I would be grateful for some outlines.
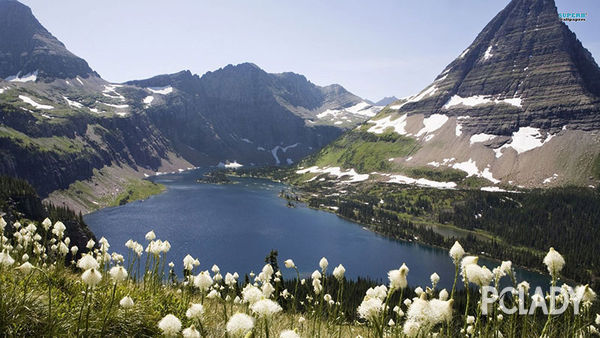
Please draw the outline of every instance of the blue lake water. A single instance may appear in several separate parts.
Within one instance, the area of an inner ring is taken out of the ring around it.
[[[270,249],[278,249],[280,264],[285,276],[292,276],[283,265],[283,259],[292,258],[305,277],[318,268],[318,260],[325,255],[330,262],[329,272],[340,263],[345,265],[347,278],[366,277],[387,282],[387,271],[400,267],[405,262],[410,270],[408,277],[411,286],[428,286],[431,273],[436,272],[441,276],[440,287],[451,288],[454,274],[454,267],[446,250],[413,243],[389,240],[365,229],[358,224],[342,219],[334,214],[305,207],[288,208],[285,200],[278,197],[278,193],[286,186],[268,180],[244,178],[236,179],[240,184],[216,185],[196,183],[196,179],[202,175],[202,169],[179,174],[154,177],[153,181],[167,185],[167,191],[143,201],[138,201],[122,206],[103,209],[85,216],[85,220],[97,237],[106,237],[111,245],[111,249],[126,256],[127,250],[124,245],[129,238],[146,245],[144,234],[153,229],[159,239],[170,241],[172,247],[166,259],[174,262],[176,271],[181,272],[183,258],[187,253],[200,260],[202,270],[210,269],[213,264],[217,264],[223,272],[238,272],[241,276],[252,271],[259,272]],[[534,272],[517,269],[518,280],[527,279],[533,286],[548,281],[545,277]],[[480,260],[491,269],[499,263]]]

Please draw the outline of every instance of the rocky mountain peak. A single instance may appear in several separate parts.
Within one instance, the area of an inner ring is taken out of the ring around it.
[[[513,0],[491,20],[468,47],[436,77],[435,81],[420,93],[398,103],[400,113],[444,114],[450,116],[474,116],[465,127],[465,131],[510,135],[521,127],[530,126],[545,129],[553,133],[568,125],[576,129],[591,130],[600,128],[600,117],[596,113],[600,106],[600,69],[589,52],[559,18],[554,0]]]
[[[0,78],[6,78],[11,77],[15,79],[30,75],[29,79],[40,79],[51,80],[55,78],[73,78],[77,76],[87,77],[91,75],[98,76],[88,65],[86,61],[69,52],[63,44],[44,28],[34,16],[30,8],[17,1],[5,1],[0,1]]]

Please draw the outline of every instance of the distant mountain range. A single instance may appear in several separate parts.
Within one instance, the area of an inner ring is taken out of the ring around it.
[[[335,176],[340,181],[372,180],[447,188],[475,186],[494,191],[524,187],[546,187],[560,185],[598,186],[600,172],[600,69],[589,52],[559,18],[553,0],[513,0],[489,22],[470,45],[436,77],[434,81],[418,94],[390,103],[375,117],[348,133],[301,164],[308,180],[318,175]]]
[[[82,59],[69,52],[64,45],[42,26],[28,7],[17,1],[3,0],[0,5],[0,78],[0,120],[0,173],[27,179],[43,197],[48,196],[55,202],[65,201],[74,208],[86,211],[96,208],[115,196],[131,181],[147,175],[182,170],[198,166],[219,165],[223,166],[291,164],[316,151],[349,130],[375,115],[381,108],[368,103],[339,85],[320,87],[307,80],[304,76],[292,73],[270,74],[253,64],[232,65],[199,76],[186,71],[115,85],[104,80]]]

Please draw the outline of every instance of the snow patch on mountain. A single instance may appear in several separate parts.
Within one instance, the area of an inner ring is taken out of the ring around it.
[[[366,131],[376,134],[382,134],[385,130],[389,128],[393,128],[394,132],[395,132],[401,135],[406,135],[407,133],[405,129],[407,123],[406,121],[407,115],[405,114],[393,120],[392,121],[392,116],[389,115],[382,119],[374,120],[370,120],[366,123],[376,124],[370,128]]]
[[[472,135],[470,138],[470,144],[472,145],[475,143],[479,143],[488,141],[493,139],[497,137],[498,136],[484,133],[480,133],[478,134]]]
[[[475,176],[485,178],[494,183],[495,185],[501,181],[494,178],[492,173],[487,166],[483,171],[479,170],[475,161],[471,159],[463,162],[455,163],[451,167],[455,169],[461,170],[467,173],[467,177]]]
[[[83,104],[79,103],[80,102],[73,101],[69,99],[65,96],[63,96],[63,98],[67,103],[70,106],[77,108],[82,108],[84,107]]]
[[[38,109],[48,110],[50,109],[54,109],[54,107],[49,105],[44,105],[36,102],[32,99],[31,98],[24,95],[19,95],[19,99],[20,99],[24,102]]]
[[[415,179],[407,176],[401,175],[384,175],[391,177],[386,183],[394,183],[415,185],[434,188],[443,189],[451,189],[456,188],[457,184],[454,182],[444,182],[434,181],[423,178]]]
[[[154,100],[154,96],[153,96],[149,95],[151,96],[147,96],[143,99],[143,103],[147,106],[150,106],[151,104]]]
[[[437,130],[443,126],[448,120],[448,116],[440,114],[433,114],[433,115],[423,119],[424,128],[421,129],[416,135],[417,137],[426,134],[431,133]]]
[[[156,94],[167,95],[173,92],[173,88],[170,86],[166,86],[162,87],[153,87],[145,88],[152,92]]]
[[[21,76],[21,72],[19,72],[15,75],[10,76],[4,79],[7,81],[12,82],[23,82],[21,83],[28,82],[35,82],[37,79],[38,73],[37,69],[36,71]]]
[[[503,155],[502,149],[509,148],[513,148],[519,154],[542,146],[553,138],[554,135],[548,134],[546,138],[543,138],[539,128],[527,127],[520,127],[518,131],[514,132],[511,138],[511,141],[505,144],[501,147],[494,150],[498,159]]]
[[[513,106],[521,108],[522,107],[521,102],[522,102],[521,98],[516,97],[504,99],[494,99],[489,96],[481,95],[477,95],[464,98],[458,95],[453,95],[442,108],[449,109],[455,106],[461,105],[466,106],[473,107],[479,105],[491,103],[499,104],[503,103],[512,105]]]
[[[343,181],[346,183],[350,183],[364,181],[369,178],[369,174],[358,174],[354,169],[350,169],[345,171],[338,167],[325,167],[321,169],[317,166],[313,166],[308,168],[297,170],[296,173],[299,174],[313,173],[320,174],[327,174],[331,176],[334,176],[338,179],[344,177],[350,178]],[[317,175],[311,179],[307,181],[310,181],[316,179]]]

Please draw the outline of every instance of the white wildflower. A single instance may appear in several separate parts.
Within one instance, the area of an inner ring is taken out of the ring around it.
[[[201,319],[201,318],[204,313],[204,308],[202,304],[192,303],[186,312],[186,317],[190,319]]]
[[[263,299],[251,305],[250,309],[260,317],[268,318],[282,310],[281,306],[277,303],[269,299]]]
[[[168,314],[159,321],[158,326],[161,330],[165,336],[177,336],[180,331],[182,326],[181,322],[178,318],[171,314]]]
[[[9,266],[11,266],[15,262],[6,249],[0,253],[0,265]]]
[[[227,323],[226,328],[227,332],[232,335],[236,337],[243,337],[254,328],[254,319],[246,314],[242,313],[236,313],[231,317]]]
[[[319,262],[319,265],[322,271],[325,271],[327,269],[328,265],[328,260],[324,257],[323,256]]]
[[[279,337],[282,338],[300,338],[300,336],[296,331],[292,330],[285,330],[281,332]]]
[[[197,331],[194,325],[191,325],[191,326],[187,328],[182,331],[182,334],[184,338],[200,338],[201,336],[198,330]]]
[[[295,268],[296,267],[294,261],[292,259],[288,259],[284,261],[285,267],[291,269],[291,268]]]
[[[564,258],[556,251],[551,247],[548,252],[546,256],[544,257],[543,262],[547,267],[550,274],[553,278],[556,278],[564,266],[565,262]]]
[[[455,266],[460,261],[463,256],[464,256],[465,252],[463,248],[457,240],[451,248],[449,252],[450,257],[453,259]]]
[[[134,306],[134,304],[133,300],[130,296],[126,296],[122,298],[119,303],[121,307],[126,308],[130,308]]]
[[[109,273],[114,282],[117,283],[121,282],[126,280],[128,275],[127,270],[122,266],[115,266],[110,269]]]
[[[25,274],[29,274],[32,270],[34,267],[31,263],[27,262],[26,262],[17,267],[17,268],[21,273]]]
[[[98,261],[91,255],[87,254],[81,257],[78,262],[77,265],[80,269],[84,270],[95,269],[99,269],[99,265]]]
[[[345,272],[346,271],[343,265],[341,264],[339,264],[335,269],[334,267],[333,273],[334,277],[339,281],[340,281],[344,278]]]
[[[156,240],[156,236],[153,230],[146,233],[145,238],[145,239],[149,241],[153,241],[155,238]]]
[[[92,268],[83,272],[82,276],[81,277],[83,282],[88,286],[93,288],[94,287],[98,284],[99,284],[102,279],[102,275],[96,268]]]

